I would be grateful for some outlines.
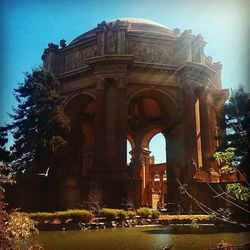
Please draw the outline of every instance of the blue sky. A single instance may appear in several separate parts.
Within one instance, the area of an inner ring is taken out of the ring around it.
[[[42,52],[49,42],[58,43],[63,38],[69,43],[77,36],[94,27],[102,21],[125,17],[134,17],[154,20],[172,29],[178,27],[182,32],[186,29],[192,29],[194,34],[202,34],[207,44],[205,48],[206,54],[212,56],[215,61],[219,61],[223,64],[222,78],[223,88],[235,88],[240,84],[245,85],[250,91],[248,70],[249,66],[249,23],[248,12],[250,8],[250,1],[246,0],[167,0],[163,1],[155,0],[132,0],[118,0],[94,1],[66,0],[62,1],[56,0],[38,0],[34,1],[26,0],[2,0],[0,8],[1,33],[0,48],[0,125],[10,121],[7,112],[11,112],[11,106],[15,105],[15,100],[12,93],[19,83],[23,81],[23,72],[30,71],[32,67],[40,65]]]

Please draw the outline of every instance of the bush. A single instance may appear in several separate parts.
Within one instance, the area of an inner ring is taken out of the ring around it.
[[[93,218],[94,217],[92,213],[87,210],[68,210],[66,211],[59,211],[54,213],[42,212],[33,213],[27,214],[30,218],[42,223],[47,220],[48,221],[52,221],[55,219],[59,219],[57,220],[64,221],[70,219],[71,219],[77,222],[82,222],[86,223],[90,222]]]
[[[127,212],[124,210],[119,210],[121,211],[117,211],[117,213],[118,219],[122,221],[126,219],[127,217]]]
[[[117,218],[118,214],[121,211],[117,209],[104,208],[100,210],[100,215],[104,217],[109,220],[115,220]]]
[[[32,219],[41,223],[42,223],[47,220],[49,221],[55,219],[56,217],[55,213],[41,212],[36,212],[32,213],[26,213],[27,216]]]
[[[140,208],[137,210],[137,214],[142,218],[149,218],[152,214],[152,210],[146,207],[142,207],[143,208]]]
[[[135,215],[135,213],[131,211],[127,211],[120,209],[102,208],[104,209],[100,210],[100,215],[104,217],[109,220],[116,220],[116,219],[120,220],[124,220],[128,218],[133,218]]]
[[[152,219],[158,219],[160,215],[160,212],[156,210],[153,210],[152,213],[151,217],[152,215]]]
[[[126,214],[127,214],[127,218],[130,219],[134,219],[136,215],[136,212],[132,211],[127,211]]]

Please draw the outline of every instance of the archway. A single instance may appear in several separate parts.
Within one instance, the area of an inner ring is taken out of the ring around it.
[[[134,174],[137,174],[141,181],[141,193],[140,195],[142,204],[146,204],[153,208],[157,208],[157,206],[164,206],[166,199],[167,184],[166,147],[166,138],[165,140],[166,132],[170,134],[170,128],[174,126],[178,115],[177,106],[173,98],[168,94],[160,90],[148,89],[147,89],[136,92],[131,98],[128,107],[128,133],[135,138],[135,148],[132,148],[132,160],[131,164]],[[160,164],[155,164],[155,163],[151,154],[150,142],[155,137],[161,137],[162,145],[157,145],[161,147],[161,151],[163,155]],[[164,132],[164,136],[160,133]],[[171,144],[171,139],[168,143]]]
[[[94,149],[95,137],[94,125],[96,104],[94,97],[85,93],[83,94],[76,95],[69,99],[65,107],[65,112],[68,116],[70,118],[71,126],[70,148],[72,157],[69,157],[71,161],[67,163],[72,166],[72,169],[74,169],[74,175],[83,176],[87,175],[92,166],[93,162],[93,153]]]
[[[130,142],[127,138],[127,166],[130,165],[131,161],[131,156],[130,151],[131,153],[132,147]]]
[[[167,141],[163,135],[162,133],[159,133],[152,137],[152,138],[149,143],[149,149],[151,153],[151,157],[152,155],[154,158],[154,162],[155,164],[166,163],[167,161],[166,156],[167,156],[166,152],[167,146]]]

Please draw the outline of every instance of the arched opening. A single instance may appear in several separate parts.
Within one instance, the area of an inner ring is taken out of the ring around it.
[[[69,99],[64,109],[66,113],[70,119],[71,125],[71,132],[69,150],[67,158],[70,158],[64,164],[68,164],[68,171],[74,175],[79,176],[83,176],[87,175],[93,163],[93,155],[95,139],[94,123],[95,119],[95,114],[96,104],[95,99],[91,96],[87,94],[80,94],[76,95]]]
[[[127,139],[127,167],[131,162],[131,154],[130,153],[132,149],[130,141]]]
[[[132,147],[133,157],[131,165],[131,170],[135,174],[134,178],[139,178],[141,181],[141,205],[146,204],[155,209],[161,207],[161,208],[165,207],[167,188],[167,168],[166,157],[167,155],[166,140],[161,131],[169,131],[168,129],[175,124],[177,116],[177,105],[173,97],[163,91],[154,89],[146,89],[137,92],[131,96],[128,106],[128,133],[135,138],[135,148]],[[137,168],[137,171],[133,171],[133,167]],[[130,149],[128,144],[128,146],[128,152]]]
[[[152,137],[152,138],[149,143],[149,150],[151,153],[151,157],[155,158],[154,159],[154,162],[155,164],[166,163],[166,148],[167,150],[166,140],[163,135],[162,133],[159,133]]]

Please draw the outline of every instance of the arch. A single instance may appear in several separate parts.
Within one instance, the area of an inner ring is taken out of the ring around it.
[[[81,92],[74,93],[69,96],[68,97],[64,105],[64,109],[66,107],[71,100],[80,95],[84,95],[92,97],[95,101],[96,100],[96,96],[91,93],[83,91]]]
[[[152,125],[148,127],[145,131],[143,136],[142,137],[140,144],[143,149],[147,149],[148,151],[149,147],[149,144],[152,138],[157,134],[161,132],[164,128],[164,126],[159,124],[160,125]]]
[[[64,107],[64,111],[71,119],[72,120],[76,120],[79,115],[79,114],[83,113],[89,103],[94,102],[95,104],[95,97],[94,97],[88,93],[82,92],[83,93],[73,95],[73,96],[68,99]],[[91,109],[94,109],[93,114],[95,110],[95,107]]]
[[[178,111],[178,105],[175,99],[175,98],[165,91],[154,88],[146,88],[137,91],[131,95],[128,99],[127,106],[128,112],[134,112],[132,108],[132,110],[130,110],[133,106],[133,102],[136,102],[149,103],[150,99],[155,102],[156,102],[161,112],[162,123],[163,122],[167,127],[167,124],[172,123],[176,120],[179,112]],[[144,102],[147,98],[148,102]]]
[[[159,132],[152,137],[149,142],[149,151],[151,152],[151,156],[153,156],[154,162],[154,164],[166,163],[167,161],[167,151],[166,153],[167,147],[167,143],[166,139],[162,133],[160,132]]]
[[[148,92],[152,93],[154,92],[158,92],[164,95],[170,99],[175,106],[177,110],[178,106],[177,103],[174,97],[168,93],[163,90],[155,88],[156,87],[152,87],[150,88],[144,88],[137,91],[132,94],[128,99],[127,103],[127,107],[128,107],[131,101],[132,100],[137,96],[142,94],[143,93]]]
[[[134,149],[136,144],[135,145],[135,141],[132,136],[128,133],[127,134],[127,140],[128,140],[130,144],[132,149]]]

